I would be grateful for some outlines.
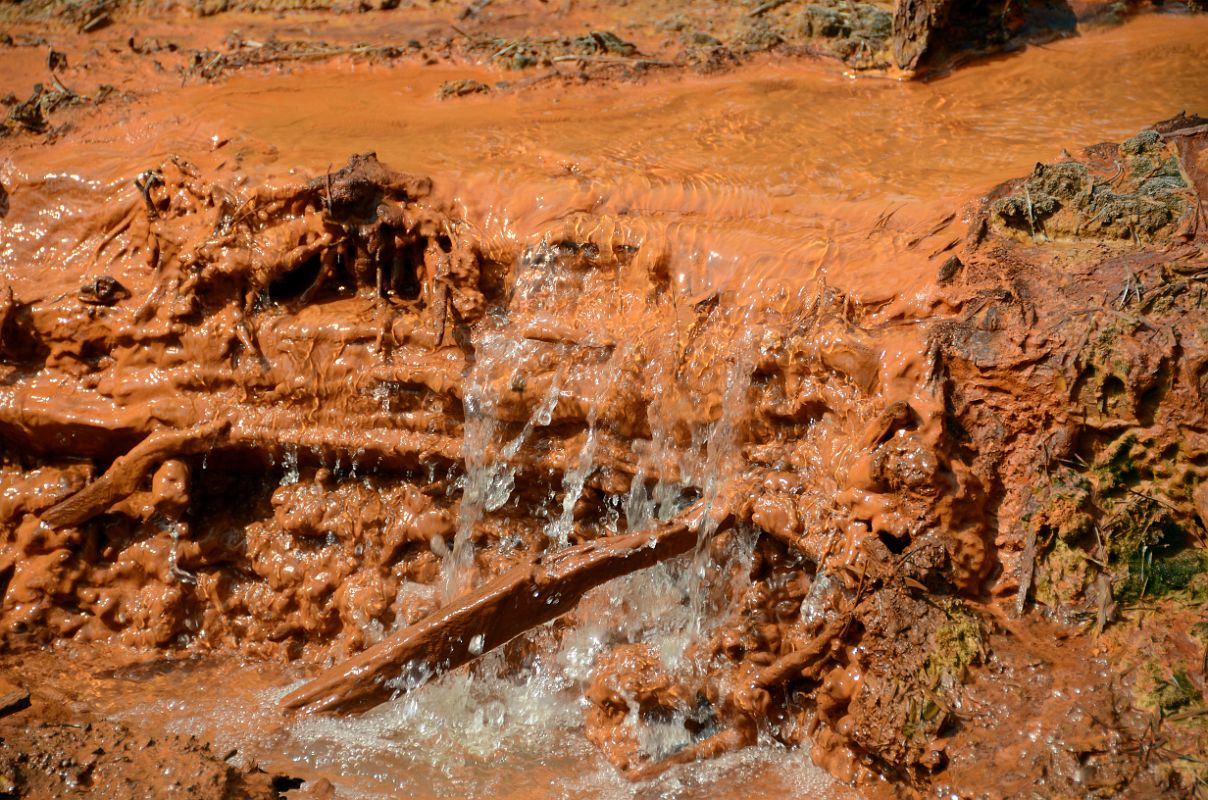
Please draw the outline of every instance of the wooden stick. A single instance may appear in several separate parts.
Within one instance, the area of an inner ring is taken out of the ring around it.
[[[587,591],[601,584],[687,552],[695,545],[704,504],[698,503],[670,522],[648,531],[601,539],[538,557],[499,576],[424,619],[329,670],[284,698],[282,704],[289,709],[329,710],[354,704],[375,704],[387,700],[393,690],[385,682],[398,677],[405,668],[418,667],[432,674],[450,671],[563,614],[575,606]]]
[[[209,448],[229,431],[230,424],[226,419],[181,430],[163,430],[150,434],[126,454],[118,458],[102,476],[75,494],[54,505],[42,515],[41,521],[53,528],[58,528],[79,525],[104,512],[121,500],[138,490],[143,480],[155,466],[172,457],[199,452]]]
[[[832,642],[842,635],[852,618],[852,613],[844,613],[831,620],[807,645],[780,658],[760,671],[755,682],[758,687],[765,688],[776,686],[800,677],[816,678],[819,667],[823,665],[829,656]]]
[[[625,777],[634,782],[655,777],[678,765],[715,758],[729,752],[754,745],[757,737],[754,725],[748,728],[738,727],[724,729],[661,760],[628,769],[623,771]]]
[[[751,11],[746,15],[752,18],[760,16],[783,5],[787,4],[790,0],[768,0]]]

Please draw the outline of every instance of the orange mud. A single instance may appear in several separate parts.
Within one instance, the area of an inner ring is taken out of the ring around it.
[[[1203,764],[1208,332],[1202,305],[1208,258],[1208,121],[1171,114],[1208,110],[1208,18],[1176,9],[974,63],[924,83],[850,74],[838,62],[756,55],[718,75],[678,68],[628,81],[593,72],[580,86],[553,76],[441,100],[448,81],[498,82],[501,72],[442,40],[448,18],[411,5],[374,35],[415,37],[425,55],[368,57],[363,17],[223,15],[195,21],[119,9],[93,32],[43,32],[66,56],[51,98],[14,117],[0,147],[0,671],[33,702],[0,709],[0,796],[48,797],[79,789],[110,797],[121,779],[148,796],[648,797],[733,796],[1194,796],[1208,780]],[[0,53],[0,92],[23,97],[50,69],[29,21]],[[467,15],[468,39],[531,35],[504,3]],[[615,8],[566,4],[565,25],[613,28]],[[238,26],[238,70],[204,72]],[[189,774],[161,780],[149,766],[181,754]],[[310,44],[249,62],[274,36]]]

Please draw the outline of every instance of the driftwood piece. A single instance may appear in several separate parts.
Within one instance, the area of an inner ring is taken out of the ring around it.
[[[75,494],[54,505],[41,516],[41,522],[53,528],[79,525],[104,512],[121,500],[138,490],[144,478],[159,464],[169,458],[199,452],[209,448],[229,431],[230,425],[225,419],[182,430],[166,430],[152,433],[127,453],[115,460],[102,476]]]
[[[589,589],[689,551],[696,543],[703,504],[696,504],[674,520],[649,531],[601,539],[540,556],[493,579],[422,620],[331,669],[284,698],[282,704],[290,709],[328,710],[358,704],[374,704],[386,700],[393,690],[385,683],[399,676],[405,667],[440,673],[456,668],[573,608]]]

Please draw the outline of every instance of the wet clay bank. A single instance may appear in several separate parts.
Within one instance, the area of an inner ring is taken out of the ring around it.
[[[59,725],[58,706],[112,711],[92,690],[29,668],[48,644],[103,684],[99,667],[154,652],[183,660],[121,671],[164,699],[160,670],[190,681],[188,655],[223,654],[202,680],[246,697],[256,662],[320,676],[287,696],[275,688],[256,694],[254,724],[275,732],[254,756],[350,794],[368,792],[349,751],[297,752],[307,730],[336,730],[316,709],[416,708],[450,690],[483,702],[456,712],[501,730],[522,685],[554,682],[560,706],[536,721],[587,739],[617,769],[658,793],[702,768],[674,766],[754,746],[816,763],[865,794],[1189,795],[1203,777],[1204,421],[1208,344],[1204,313],[1208,121],[1187,116],[1149,127],[1174,105],[1206,106],[1192,60],[1203,56],[1202,19],[1144,17],[1127,28],[968,70],[934,86],[858,88],[883,110],[861,117],[837,73],[816,71],[780,95],[753,71],[695,88],[640,87],[620,123],[598,116],[609,91],[435,101],[436,75],[411,108],[365,108],[391,76],[368,70],[364,92],[304,126],[272,98],[336,97],[321,69],[285,78],[248,78],[136,103],[48,146],[17,138],[5,163],[4,272],[0,295],[0,432],[5,446],[0,616],[14,680],[34,691],[37,705],[5,717],[3,776],[27,796],[53,796],[71,783],[105,792],[108,761],[38,764],[28,715]],[[1157,73],[1133,64],[1113,85],[1156,106],[1104,111],[1106,122],[1078,122],[1061,103],[978,123],[984,107],[946,118],[942,107],[1028,78],[1047,88],[1054,58],[1147,46]],[[195,753],[198,797],[290,788],[184,741],[165,746]],[[844,135],[827,138],[770,110],[816,80],[819,113]],[[905,160],[875,120],[929,109],[945,135],[903,134],[919,154]],[[1003,144],[996,156],[972,156],[977,141]],[[109,752],[126,740],[97,723]],[[397,128],[362,129],[397,113]]]

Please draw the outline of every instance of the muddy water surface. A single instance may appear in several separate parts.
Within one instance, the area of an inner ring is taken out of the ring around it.
[[[925,84],[849,76],[830,63],[758,64],[715,78],[687,78],[649,85],[583,86],[571,92],[544,86],[442,102],[435,95],[442,81],[466,77],[494,80],[497,74],[443,67],[409,73],[366,66],[309,69],[285,76],[247,76],[140,101],[117,128],[91,131],[61,168],[107,182],[127,182],[129,174],[173,153],[193,157],[228,141],[216,156],[249,164],[267,161],[315,173],[342,163],[350,152],[374,151],[391,167],[438,177],[438,188],[455,194],[486,233],[514,239],[549,233],[586,211],[627,240],[664,239],[690,294],[755,276],[779,282],[822,275],[873,301],[917,290],[934,274],[936,253],[957,235],[951,227],[923,239],[949,212],[1001,180],[1026,172],[1039,154],[1051,159],[1086,142],[1117,140],[1172,111],[1208,107],[1208,85],[1201,66],[1208,58],[1208,18],[1150,14],[1126,25],[975,64]],[[16,170],[32,176],[49,171],[41,153],[16,153]]]

